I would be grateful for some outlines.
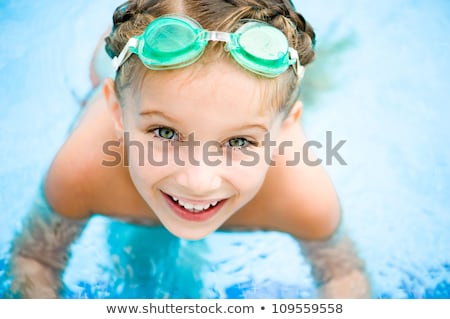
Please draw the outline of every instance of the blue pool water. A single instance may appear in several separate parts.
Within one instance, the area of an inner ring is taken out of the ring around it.
[[[344,224],[354,239],[371,275],[375,298],[450,298],[450,132],[448,128],[450,92],[450,2],[443,0],[350,1],[296,0],[297,7],[314,26],[318,35],[318,57],[305,82],[304,97],[306,106],[303,121],[308,137],[324,142],[326,131],[332,131],[334,139],[347,141],[341,152],[348,166],[334,165],[326,166],[337,187],[345,214]],[[5,272],[12,238],[33,198],[43,173],[60,145],[79,108],[79,100],[89,91],[88,64],[98,39],[110,22],[111,12],[121,1],[78,1],[74,2],[7,0],[0,3],[0,148],[0,296],[8,289],[9,279]],[[138,227],[99,217],[93,219],[83,236],[73,247],[73,255],[64,277],[66,297],[73,298],[266,298],[307,298],[315,295],[311,271],[294,239],[287,235],[275,232],[216,233],[201,241],[192,242],[176,239],[163,229]]]

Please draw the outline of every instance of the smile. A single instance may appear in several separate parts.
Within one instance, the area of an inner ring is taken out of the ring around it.
[[[203,204],[196,204],[185,202],[184,201],[173,196],[170,196],[174,202],[188,210],[194,213],[199,213],[207,210],[211,207],[215,207],[218,203],[220,201],[215,201],[208,203],[201,205]]]
[[[210,218],[216,214],[228,199],[216,200],[207,200],[197,201],[199,200],[192,201],[167,194],[162,192],[163,195],[172,211],[173,211],[180,217],[187,220],[192,221],[204,221]]]

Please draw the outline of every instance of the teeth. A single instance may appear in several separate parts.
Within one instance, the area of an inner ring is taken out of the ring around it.
[[[183,202],[183,201],[173,196],[171,196],[174,201],[177,202],[178,202],[179,205],[192,212],[200,212],[208,209],[217,205],[218,201],[215,201],[211,203],[203,205],[200,205]]]
[[[180,200],[179,199],[178,203],[185,208],[189,210],[192,210],[194,207],[195,206],[189,203],[186,203]]]
[[[208,205],[194,205],[194,207],[193,208],[198,211],[203,210],[205,210],[209,208],[210,204],[206,204]]]

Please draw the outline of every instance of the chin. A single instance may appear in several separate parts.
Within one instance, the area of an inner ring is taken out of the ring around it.
[[[213,232],[214,231],[208,232],[191,232],[187,231],[179,232],[172,232],[169,230],[173,235],[179,238],[186,240],[194,241],[201,240],[205,238]]]
[[[164,225],[169,232],[173,235],[179,238],[186,240],[192,240],[192,241],[204,239],[205,238],[216,230],[215,228],[213,229],[207,229],[199,227],[195,227],[195,226],[191,228],[185,227],[171,227],[168,225]]]

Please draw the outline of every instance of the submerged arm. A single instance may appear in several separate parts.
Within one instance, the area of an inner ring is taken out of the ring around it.
[[[357,252],[351,239],[340,229],[342,224],[342,211],[335,188],[329,176],[317,157],[313,152],[306,151],[306,159],[294,161],[299,150],[304,150],[308,142],[302,128],[297,125],[298,119],[293,112],[292,118],[285,119],[279,138],[280,145],[284,141],[293,141],[293,146],[278,152],[274,158],[278,166],[271,167],[267,175],[268,190],[264,195],[271,198],[277,218],[272,224],[276,229],[287,232],[299,239],[306,256],[310,259],[313,269],[313,273],[320,290],[318,297],[329,298],[370,298],[370,284],[365,272],[364,262],[358,257]],[[297,104],[299,112],[301,112],[301,104]]]
[[[30,213],[26,218],[21,231],[13,242],[10,270],[12,278],[11,292],[13,296],[17,296],[25,298],[57,298],[61,287],[61,274],[67,263],[69,246],[76,239],[83,229],[85,222],[81,221],[68,219],[57,214],[43,204],[35,203]]]
[[[337,231],[332,237],[326,240],[318,241],[310,241],[302,240],[301,243],[306,255],[310,259],[313,269],[313,274],[319,288],[319,297],[324,298],[371,298],[371,290],[369,280],[365,271],[365,267],[364,263],[358,256],[354,244],[347,234],[341,231]]]

